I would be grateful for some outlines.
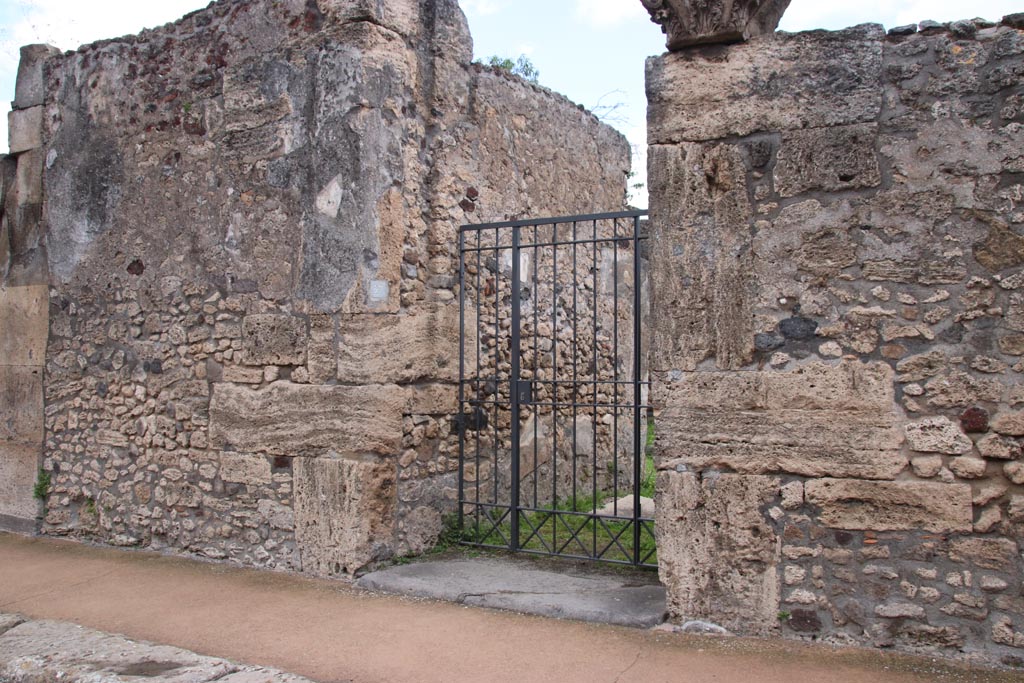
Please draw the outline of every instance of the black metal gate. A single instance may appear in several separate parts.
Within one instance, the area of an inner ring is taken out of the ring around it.
[[[649,429],[642,324],[645,298],[639,227],[645,212],[614,213],[463,226],[460,232],[460,424],[459,513],[465,544],[644,566],[656,566],[652,492],[654,477],[653,461],[644,454]]]

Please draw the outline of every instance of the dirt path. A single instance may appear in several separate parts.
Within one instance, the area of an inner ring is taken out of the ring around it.
[[[133,638],[172,645],[204,654],[296,673],[321,682],[418,682],[485,681],[583,683],[641,682],[792,683],[797,680],[836,683],[909,683],[1021,681],[1020,673],[992,673],[933,664],[928,660],[896,657],[874,651],[842,650],[736,638],[712,639],[555,620],[448,604],[365,594],[344,583],[247,570],[156,555],[0,534],[0,612],[20,612],[32,618],[61,619]]]

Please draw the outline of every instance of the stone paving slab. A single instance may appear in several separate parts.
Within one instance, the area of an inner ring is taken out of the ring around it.
[[[180,648],[149,644],[59,621],[26,621],[18,615],[0,614],[0,683],[42,683],[50,681],[65,683],[113,683],[133,681],[142,678],[158,683],[311,683],[309,679],[268,668],[238,665],[223,659],[202,656]]]
[[[389,593],[455,602],[474,606],[494,608],[544,616],[642,628],[650,628],[664,621],[666,612],[665,591],[652,575],[648,578],[629,574],[593,573],[542,568],[523,562],[485,558],[423,561],[366,574],[356,584],[361,588]]]

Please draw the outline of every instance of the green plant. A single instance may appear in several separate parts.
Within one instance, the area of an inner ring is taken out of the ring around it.
[[[489,66],[507,71],[524,79],[532,83],[538,83],[539,73],[537,69],[526,55],[520,55],[516,60],[506,57],[501,57],[491,55],[484,63]]]
[[[454,546],[458,545],[464,538],[462,529],[459,522],[459,518],[457,513],[452,513],[442,518],[442,530],[435,545],[429,553],[434,554],[444,552]]]
[[[84,511],[89,515],[96,515],[97,511],[95,501],[92,497],[88,497],[84,505]]]
[[[782,610],[778,612],[777,617],[779,621],[788,621],[792,616],[789,611]]]
[[[39,500],[45,500],[49,492],[52,480],[50,473],[40,468],[33,490],[33,497]]]
[[[653,419],[649,419],[647,425],[647,429],[645,441],[644,456],[640,487],[641,495],[645,497],[653,498],[655,491],[657,475],[653,454],[651,452],[655,442],[655,428]]]

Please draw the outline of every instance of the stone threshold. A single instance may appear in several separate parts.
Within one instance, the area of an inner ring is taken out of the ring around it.
[[[387,568],[364,575],[355,584],[366,590],[550,617],[639,628],[650,628],[662,623],[666,617],[665,588],[658,583],[656,572],[608,569],[594,565],[555,559],[535,560],[517,556],[487,557],[443,557]]]

